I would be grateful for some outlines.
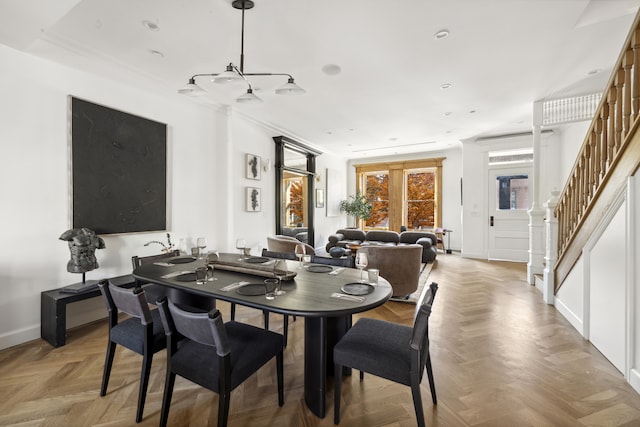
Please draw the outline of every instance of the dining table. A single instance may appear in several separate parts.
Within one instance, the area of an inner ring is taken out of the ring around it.
[[[317,417],[324,418],[326,410],[326,391],[327,377],[333,374],[333,347],[351,326],[352,315],[370,310],[383,304],[392,296],[392,286],[381,276],[376,284],[359,283],[360,273],[357,269],[318,264],[304,264],[290,260],[286,261],[287,274],[280,287],[286,292],[269,301],[262,290],[265,278],[274,278],[275,258],[248,256],[230,253],[218,253],[210,263],[214,268],[213,276],[203,284],[196,284],[195,271],[198,267],[204,267],[207,260],[189,256],[180,256],[142,265],[133,270],[133,276],[139,280],[165,286],[194,294],[281,314],[304,317],[304,399],[307,406]]]

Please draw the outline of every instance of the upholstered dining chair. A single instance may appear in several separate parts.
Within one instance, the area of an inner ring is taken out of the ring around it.
[[[438,287],[438,283],[432,282],[422,293],[416,307],[416,313],[413,327],[376,319],[362,318],[346,333],[334,347],[334,423],[339,425],[340,415],[341,387],[343,366],[360,370],[362,379],[365,372],[411,387],[417,422],[419,427],[425,427],[420,385],[426,367],[433,403],[437,404],[437,399],[429,349],[428,321]]]
[[[352,261],[350,257],[335,258],[331,258],[313,255],[311,257],[311,264],[321,264],[339,267],[343,267],[347,268],[351,267],[351,263]]]
[[[219,394],[218,409],[218,427],[227,426],[231,391],[260,369],[264,365],[275,357],[276,361],[278,396],[279,407],[284,405],[283,372],[283,339],[282,335],[245,324],[232,321],[224,323],[218,309],[207,313],[196,313],[183,310],[164,298],[158,301],[159,308],[167,339],[167,367],[164,394],[162,404],[160,426],[167,426],[176,374]]]
[[[139,280],[136,280],[136,287],[143,286],[149,302],[153,304],[162,297],[166,297],[179,304],[196,308],[206,312],[216,308],[216,302],[215,298],[209,298],[161,285],[140,282]],[[180,255],[179,249],[165,253],[143,257],[137,256],[131,256],[132,266],[134,270],[142,265],[162,261],[168,258],[176,257]]]
[[[157,309],[150,310],[144,290],[140,288],[129,289],[121,288],[105,281],[100,281],[99,286],[107,307],[109,322],[109,336],[100,395],[105,397],[117,344],[121,345],[143,356],[140,380],[136,418],[138,424],[142,419],[153,356],[157,352],[166,347],[166,340],[160,317]],[[131,316],[122,322],[118,320],[119,310]]]

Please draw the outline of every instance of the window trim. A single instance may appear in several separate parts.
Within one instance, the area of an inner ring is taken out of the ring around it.
[[[354,165],[356,172],[356,191],[364,191],[364,183],[363,179],[364,173],[371,172],[387,171],[389,175],[389,230],[394,230],[399,231],[406,218],[405,207],[405,182],[404,178],[406,170],[431,168],[435,169],[436,179],[435,199],[436,203],[434,211],[434,228],[442,227],[442,162],[447,158],[444,157],[426,159],[410,160],[392,162],[385,162],[365,164],[358,164]],[[364,230],[364,221],[358,219],[356,226]]]

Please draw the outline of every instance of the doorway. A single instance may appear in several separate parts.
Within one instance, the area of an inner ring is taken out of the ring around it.
[[[522,262],[527,262],[529,257],[529,221],[530,191],[529,178],[531,174],[531,165],[506,165],[490,167],[488,177],[488,206],[489,210],[488,215],[489,220],[488,229],[488,259]]]

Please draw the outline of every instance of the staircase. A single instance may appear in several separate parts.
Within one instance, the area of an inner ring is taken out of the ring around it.
[[[640,132],[636,132],[640,124],[640,24],[638,13],[601,100],[572,170],[554,212],[558,222],[558,259],[555,269],[555,293],[559,290],[563,282],[580,256],[585,245],[593,231],[604,218],[608,208],[625,186],[628,178],[634,174],[640,165]]]

